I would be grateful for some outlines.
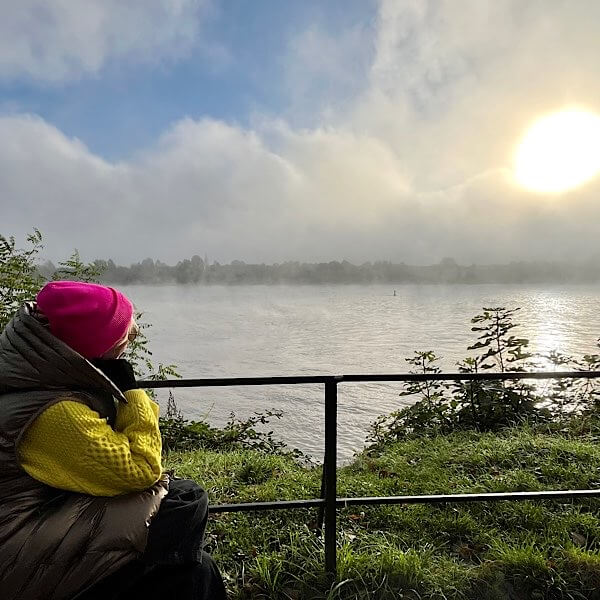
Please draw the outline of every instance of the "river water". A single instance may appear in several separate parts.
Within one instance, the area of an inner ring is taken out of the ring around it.
[[[469,320],[485,306],[521,307],[517,320],[523,326],[513,331],[530,339],[530,349],[540,353],[556,350],[577,356],[598,351],[596,342],[600,334],[600,286],[451,285],[405,285],[394,287],[389,285],[257,286],[120,286],[153,325],[147,330],[154,362],[175,363],[181,375],[189,378],[407,372],[406,359],[416,350],[433,350],[441,357],[440,366],[446,370],[455,370],[455,362],[468,355],[467,346],[475,341]],[[232,410],[241,418],[265,409],[281,409],[285,416],[271,425],[277,437],[318,458],[323,451],[323,391],[320,385],[296,386],[176,389],[174,394],[179,406],[188,418],[204,418],[214,425],[223,425]],[[343,384],[339,386],[339,455],[344,460],[363,447],[368,425],[378,416],[414,400],[399,397],[400,384]],[[166,392],[159,394],[160,403],[165,404]]]

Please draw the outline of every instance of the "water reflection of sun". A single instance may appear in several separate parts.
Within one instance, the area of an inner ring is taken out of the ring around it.
[[[557,330],[554,323],[545,322],[542,329],[538,329],[535,335],[531,341],[531,346],[536,352],[536,363],[540,370],[559,370],[556,365],[548,356],[552,353],[560,353],[561,349],[565,343],[565,337],[563,333]]]
[[[564,317],[567,310],[563,298],[549,295],[545,295],[534,302],[533,313],[528,319],[528,331],[525,337],[528,337],[530,342],[529,347],[530,352],[534,353],[533,361],[537,370],[546,370],[550,371],[561,370],[550,357],[551,354],[560,355],[568,345],[568,336],[564,321]]]
[[[557,327],[557,323],[552,321],[545,321],[540,323],[531,336],[530,345],[530,349],[534,354],[532,364],[534,371],[546,371],[550,372],[555,371],[567,370],[552,359],[552,355],[556,356],[560,356],[560,350],[564,343],[564,336]],[[553,384],[552,380],[535,380],[530,383],[538,395],[545,396],[551,391]]]

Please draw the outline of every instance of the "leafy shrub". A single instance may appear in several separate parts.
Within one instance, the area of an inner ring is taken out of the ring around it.
[[[600,390],[596,379],[549,379],[544,388],[522,380],[409,381],[399,396],[418,396],[418,400],[412,405],[379,417],[371,424],[367,440],[373,452],[386,445],[412,436],[446,434],[456,430],[467,429],[494,431],[524,422],[562,429],[600,430]],[[517,325],[513,317],[519,309],[495,308],[483,308],[482,313],[473,317],[471,330],[477,334],[477,340],[466,349],[479,352],[457,363],[458,371],[465,374],[488,372],[526,372],[536,368],[535,356],[528,350],[529,340],[512,334]],[[581,361],[554,352],[540,357],[558,370],[600,370],[600,354],[585,355]],[[439,357],[431,350],[415,352],[413,357],[405,359],[410,366],[409,372],[435,376],[442,371],[437,365]]]
[[[242,449],[251,449],[258,450],[267,454],[287,455],[300,459],[305,459],[304,455],[298,450],[290,450],[285,443],[274,438],[272,431],[259,431],[256,427],[267,425],[272,418],[280,419],[283,415],[282,411],[269,410],[255,413],[246,419],[240,419],[232,412],[228,421],[223,428],[214,428],[204,421],[192,421],[185,419],[175,403],[172,393],[170,393],[166,412],[159,422],[163,443],[163,451],[167,453],[173,451],[189,451],[200,449],[227,451]]]
[[[26,249],[17,249],[15,238],[0,235],[0,331],[2,330],[23,303],[32,299],[46,280],[37,272],[35,262],[37,255],[42,248],[42,234],[36,229],[27,238],[30,247]]]

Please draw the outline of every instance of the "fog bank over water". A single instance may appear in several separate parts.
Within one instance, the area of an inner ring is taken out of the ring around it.
[[[416,350],[433,350],[441,357],[440,366],[446,370],[456,370],[456,362],[468,356],[467,347],[475,341],[469,320],[485,306],[521,307],[516,320],[523,326],[513,332],[530,340],[530,349],[541,354],[554,350],[577,356],[598,351],[596,344],[600,335],[599,286],[465,285],[406,285],[395,291],[389,285],[249,286],[169,286],[135,285],[122,288],[154,326],[148,331],[154,360],[177,365],[181,375],[188,378],[407,372],[406,359]],[[212,424],[223,424],[233,410],[240,418],[268,408],[283,409],[284,419],[272,425],[276,434],[290,444],[319,457],[322,449],[323,391],[320,386],[270,386],[258,388],[176,389],[175,397],[188,418],[206,417]],[[340,386],[339,436],[341,456],[347,458],[362,446],[370,421],[413,400],[399,397],[399,384],[344,384]],[[549,364],[540,358],[541,369]]]
[[[112,284],[219,284],[233,285],[254,284],[325,284],[350,283],[361,284],[388,283],[393,284],[416,283],[467,284],[490,283],[600,283],[600,256],[585,262],[572,263],[562,262],[514,262],[509,264],[487,265],[459,265],[453,258],[446,258],[436,264],[420,266],[384,261],[369,262],[355,265],[345,260],[316,263],[287,262],[280,264],[250,264],[237,260],[224,265],[196,255],[172,265],[149,258],[128,267],[117,265],[111,260],[97,260],[93,263],[99,268],[101,281]],[[53,263],[47,262],[39,267],[44,277],[51,278],[56,270]]]

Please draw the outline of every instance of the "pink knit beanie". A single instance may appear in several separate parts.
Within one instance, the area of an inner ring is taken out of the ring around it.
[[[57,337],[86,358],[99,358],[125,336],[133,316],[133,305],[122,293],[110,287],[95,284],[70,281],[54,281],[46,284],[36,297],[38,307],[48,319],[50,331]]]

